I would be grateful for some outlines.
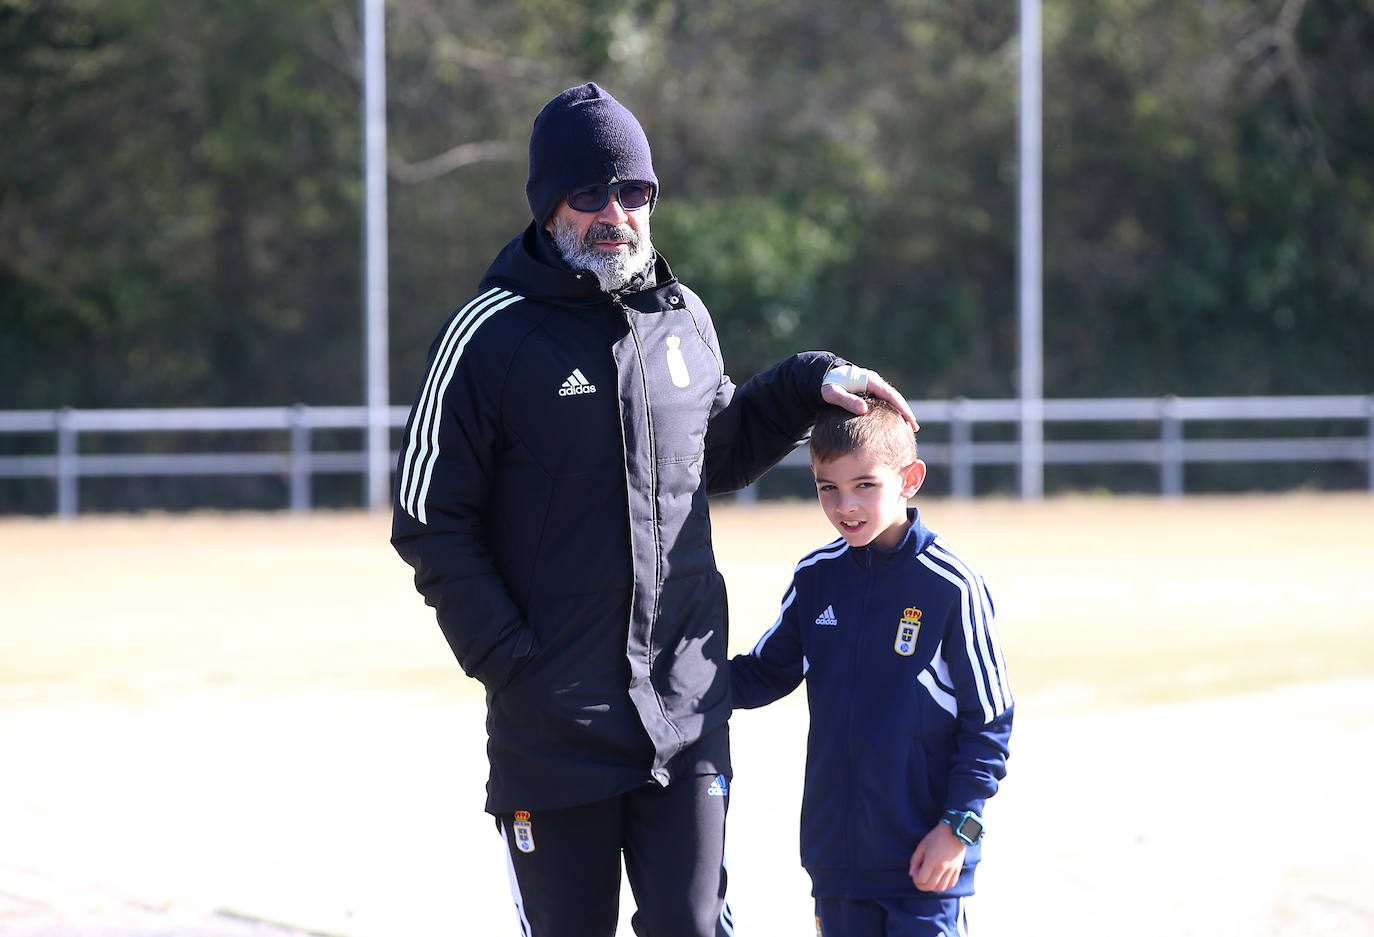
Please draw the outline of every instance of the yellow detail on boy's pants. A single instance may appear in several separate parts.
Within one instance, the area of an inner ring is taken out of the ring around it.
[[[821,922],[818,914],[815,918],[816,937],[823,937],[822,933]]]

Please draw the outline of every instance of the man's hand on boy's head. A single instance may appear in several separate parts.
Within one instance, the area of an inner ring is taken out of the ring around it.
[[[851,365],[845,365],[830,369],[822,383],[821,396],[829,404],[839,406],[855,414],[861,414],[867,411],[867,403],[856,394],[866,392],[887,401],[895,407],[912,428],[913,432],[919,430],[919,426],[905,398],[876,372]]]
[[[948,825],[942,822],[937,824],[919,843],[910,860],[909,874],[917,889],[926,892],[942,892],[954,886],[961,872],[967,846],[956,837]]]

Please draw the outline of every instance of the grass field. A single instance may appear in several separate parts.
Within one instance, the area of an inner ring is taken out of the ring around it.
[[[1176,700],[1340,675],[1374,672],[1374,582],[1366,572],[1374,555],[1374,498],[1363,496],[1193,499],[1056,499],[1033,505],[1013,501],[937,502],[924,507],[926,522],[980,569],[990,583],[1018,694],[1065,701],[1132,702]],[[819,513],[769,508],[762,523],[732,515],[722,527],[726,563],[744,562],[750,551],[749,532],[776,526],[778,536],[759,551],[770,558],[790,549],[812,531],[827,534]]]
[[[503,870],[493,864],[481,815],[481,691],[461,674],[387,538],[385,516],[345,514],[85,517],[70,521],[0,518],[0,866],[100,883],[152,899],[226,907],[345,937],[513,932]],[[1374,796],[1364,794],[1374,733],[1373,496],[1298,494],[1239,498],[1057,498],[1034,504],[995,500],[922,502],[926,522],[982,570],[991,587],[1019,706],[1010,777],[994,808],[985,893],[1015,934],[1303,935],[1374,932],[1374,908],[1358,875],[1360,845],[1374,834]],[[736,787],[731,806],[732,905],[752,936],[809,932],[805,878],[795,861],[795,818],[806,711],[800,696],[736,719]],[[813,504],[722,504],[715,506],[716,549],[731,592],[733,650],[745,651],[772,619],[796,557],[833,536]],[[1355,834],[1321,844],[1318,870],[1300,825],[1275,814],[1277,808],[1330,801]],[[1188,826],[1198,801],[1223,807],[1207,821],[1225,826],[1229,859],[1221,873]],[[1102,834],[1091,842],[1063,841],[1055,817],[1067,800],[1100,814]],[[1091,891],[1078,928],[1054,919],[1044,893]],[[1247,908],[1222,927],[1207,911],[1231,896]],[[1313,924],[1318,911],[1336,922],[1329,931]]]
[[[1017,691],[1067,703],[1175,700],[1342,675],[1374,673],[1374,539],[1374,497],[1357,494],[1210,499],[1072,498],[1025,504],[1013,501],[933,502],[922,506],[927,522],[980,568],[991,585]],[[386,545],[387,519],[363,514],[89,517],[70,522],[0,518],[1,700],[77,692],[133,701],[149,694],[229,687],[299,689],[320,685],[431,687],[447,693],[473,689],[459,680],[429,612],[410,587],[409,571]],[[772,619],[796,557],[832,534],[811,504],[721,505],[715,509],[716,549],[730,589],[733,649],[746,650]]]

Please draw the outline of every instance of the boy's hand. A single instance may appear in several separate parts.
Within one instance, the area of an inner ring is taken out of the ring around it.
[[[914,432],[919,430],[919,426],[905,398],[875,372],[852,365],[846,365],[830,369],[821,386],[821,397],[829,404],[842,407],[857,415],[866,412],[867,404],[856,394],[865,392],[885,400],[894,406],[909,424]]]
[[[957,838],[947,824],[940,822],[921,840],[911,858],[909,866],[910,877],[918,890],[929,892],[941,892],[953,887],[962,869],[966,848],[965,844]]]

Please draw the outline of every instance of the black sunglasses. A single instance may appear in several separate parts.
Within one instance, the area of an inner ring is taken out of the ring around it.
[[[574,190],[566,195],[566,200],[569,207],[580,212],[599,212],[606,207],[612,194],[616,196],[621,207],[627,211],[635,210],[643,207],[652,201],[656,189],[652,183],[644,181],[623,181],[618,183],[590,185]]]

